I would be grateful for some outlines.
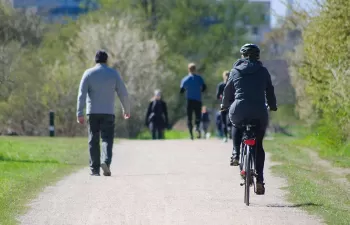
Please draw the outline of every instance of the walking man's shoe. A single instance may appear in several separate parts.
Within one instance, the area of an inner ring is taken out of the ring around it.
[[[92,176],[100,176],[100,173],[97,171],[91,171],[90,174]]]
[[[103,163],[102,162],[101,167],[103,171],[103,175],[106,176],[111,176],[111,173],[109,165],[105,164],[107,163]]]

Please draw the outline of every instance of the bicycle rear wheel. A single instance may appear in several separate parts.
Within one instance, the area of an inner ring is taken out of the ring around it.
[[[247,206],[249,206],[250,196],[250,188],[252,176],[251,175],[251,168],[252,162],[251,151],[250,146],[247,146],[247,149],[245,157],[245,202]]]

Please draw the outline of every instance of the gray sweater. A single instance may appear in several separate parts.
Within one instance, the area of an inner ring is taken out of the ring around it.
[[[123,111],[125,113],[130,113],[130,102],[128,97],[128,93],[124,83],[121,77],[117,71],[111,68],[104,64],[96,64],[96,66],[92,68],[86,70],[83,75],[80,83],[77,102],[77,116],[82,116],[86,104],[86,114],[115,114],[115,93],[116,91],[121,102]]]

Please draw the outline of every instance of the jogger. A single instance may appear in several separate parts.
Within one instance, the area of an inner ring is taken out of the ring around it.
[[[203,79],[200,75],[195,74],[196,72],[196,66],[193,62],[188,65],[188,72],[190,73],[181,80],[180,89],[180,93],[184,93],[186,90],[187,108],[187,123],[190,135],[193,141],[193,133],[192,116],[194,111],[196,119],[195,122],[196,126],[197,136],[199,138],[201,137],[200,130],[201,109],[202,103],[202,98],[201,93],[206,90],[206,85]]]

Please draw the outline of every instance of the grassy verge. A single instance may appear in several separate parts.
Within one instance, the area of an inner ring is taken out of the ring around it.
[[[41,188],[55,181],[80,167],[85,166],[88,161],[88,155],[86,151],[87,147],[87,142],[86,138],[42,138],[20,137],[0,137],[0,224],[8,225],[17,224],[15,217],[25,210],[25,204],[37,194]]]
[[[342,144],[335,144],[332,142],[330,142],[328,138],[314,135],[310,135],[305,138],[297,141],[296,143],[299,145],[313,148],[313,149],[317,150],[321,158],[331,161],[333,165],[346,168],[350,168],[350,143]]]
[[[297,146],[300,141],[298,141],[294,138],[286,137],[279,137],[272,141],[265,141],[265,145],[268,152],[272,153],[272,160],[283,163],[273,167],[273,172],[287,179],[288,183],[289,194],[288,196],[289,200],[300,205],[310,213],[322,216],[327,224],[338,225],[350,225],[350,192],[347,184],[335,180],[334,174],[311,159],[308,152],[306,150],[302,150]],[[339,158],[338,156],[333,155],[334,159]]]
[[[165,133],[165,139],[189,139],[189,133],[184,131],[170,130],[166,130]],[[146,130],[142,132],[136,137],[136,139],[143,140],[148,140],[152,139],[152,138],[151,134],[149,130]]]

